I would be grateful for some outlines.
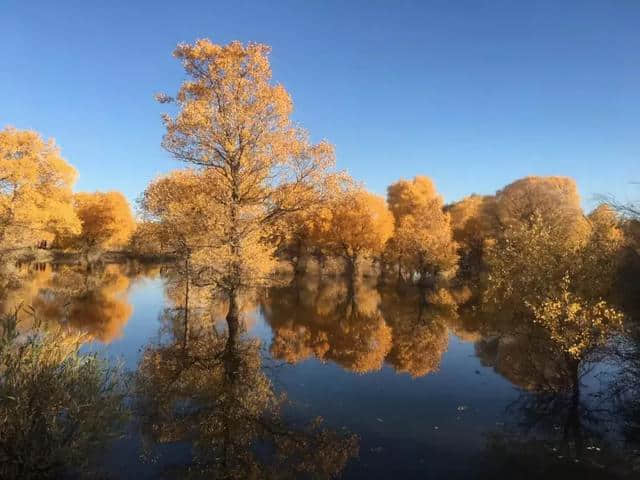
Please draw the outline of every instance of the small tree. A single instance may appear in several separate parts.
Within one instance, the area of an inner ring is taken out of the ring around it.
[[[347,269],[347,275],[353,279],[360,275],[360,262],[365,258],[372,258],[381,254],[387,241],[393,233],[394,223],[393,217],[383,198],[363,190],[358,190],[339,197],[336,201],[330,203],[317,218],[319,219],[315,234],[319,242],[323,243],[328,251],[344,259]]]
[[[84,466],[91,453],[122,431],[127,414],[124,403],[125,389],[120,373],[93,355],[79,355],[79,347],[83,336],[66,334],[60,327],[44,328],[38,325],[26,335],[17,335],[17,314],[3,318],[0,328],[0,370],[2,374],[0,385],[0,478],[61,478],[75,468]]]
[[[109,192],[80,193],[74,194],[74,206],[82,226],[81,230],[77,235],[60,238],[59,245],[68,248],[79,248],[88,261],[90,255],[98,254],[108,249],[126,246],[135,229],[136,223],[129,205],[126,199],[120,192],[111,191]]]

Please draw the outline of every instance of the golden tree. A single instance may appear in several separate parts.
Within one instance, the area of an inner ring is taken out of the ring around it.
[[[449,214],[443,211],[443,201],[441,196],[437,194],[434,184],[428,177],[418,176],[409,181],[401,180],[388,187],[388,202],[395,217],[395,229],[393,246],[396,250],[397,261],[410,275],[417,274],[422,284],[433,283],[438,273],[455,268],[457,261],[456,245],[453,240]]]
[[[340,196],[324,208],[316,218],[315,236],[318,240],[329,252],[342,258],[346,263],[348,275],[355,279],[359,274],[360,261],[366,257],[371,258],[380,254],[383,250],[387,241],[393,233],[394,223],[393,217],[386,204],[384,198],[361,189]]]
[[[571,178],[551,176],[544,177],[530,176],[518,180],[508,185],[496,193],[496,217],[502,229],[506,230],[521,224],[526,224],[530,223],[534,215],[539,215],[544,223],[554,230],[554,235],[561,237],[564,243],[578,243],[582,241],[587,231],[587,226],[580,203],[580,198],[575,181]]]
[[[308,261],[312,258],[323,260],[328,252],[325,251],[326,243],[324,236],[331,216],[331,209],[326,206],[337,204],[344,197],[353,193],[357,187],[353,179],[343,172],[328,175],[319,187],[312,193],[316,198],[310,208],[302,209],[283,218],[281,228],[277,229],[280,242],[278,252],[291,260],[296,276],[308,270]]]
[[[72,234],[80,231],[80,223],[74,211],[72,203],[72,187],[76,178],[76,170],[60,156],[60,151],[53,140],[45,141],[34,131],[6,128],[0,131],[0,249],[31,246],[37,241],[51,241],[56,234]]]
[[[209,184],[207,191],[209,204],[216,210],[215,226],[206,230],[207,246],[197,252],[199,262],[206,267],[209,282],[227,294],[230,299],[229,316],[237,316],[236,296],[240,290],[265,282],[273,269],[273,231],[275,223],[284,216],[305,208],[315,200],[314,192],[333,163],[333,147],[327,143],[311,144],[306,133],[291,122],[292,101],[282,85],[272,85],[267,46],[253,43],[246,45],[236,42],[225,45],[217,45],[208,40],[200,40],[192,44],[180,44],[173,53],[182,62],[189,79],[183,83],[175,99],[159,94],[158,99],[163,102],[174,102],[178,108],[177,116],[164,115],[166,131],[162,145],[178,159],[201,169]],[[182,200],[188,205],[193,200],[187,197]],[[207,264],[215,257],[216,261],[211,267]]]
[[[602,345],[622,327],[622,315],[607,302],[618,269],[617,260],[622,236],[610,211],[601,207],[587,219],[578,216],[575,212],[567,217],[567,221],[574,220],[572,231],[566,223],[561,223],[549,212],[535,210],[528,219],[508,224],[495,242],[488,248],[486,258],[488,267],[486,299],[497,306],[502,313],[511,312],[512,316],[533,332],[532,337],[544,338],[551,352],[546,354],[562,363],[567,385],[571,387],[572,405],[577,405],[580,395],[580,379],[583,368]],[[555,205],[557,210],[567,212],[562,205]]]
[[[454,240],[457,244],[460,257],[460,273],[467,277],[476,277],[483,269],[483,258],[485,243],[495,238],[497,234],[496,207],[495,197],[472,194],[446,207],[446,211],[450,214]]]
[[[117,248],[125,246],[129,240],[136,227],[136,223],[129,205],[122,193],[115,191],[108,192],[78,193],[74,194],[74,204],[75,210],[81,222],[82,230],[76,235],[60,239],[60,244],[65,247],[78,248],[87,256],[91,253],[100,252],[110,248]]]

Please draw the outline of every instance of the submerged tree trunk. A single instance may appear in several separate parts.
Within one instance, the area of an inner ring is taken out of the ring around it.
[[[565,440],[569,445],[572,443],[575,449],[574,454],[576,458],[581,458],[583,451],[583,443],[582,428],[580,416],[580,400],[581,394],[580,389],[579,366],[579,360],[573,358],[568,359],[571,378],[572,388],[569,406],[566,419],[564,433]]]
[[[360,276],[360,267],[359,263],[360,263],[359,255],[355,252],[354,254],[345,256],[346,266],[345,273],[349,279],[354,280]]]
[[[183,325],[183,347],[186,349],[188,345],[189,327],[189,298],[190,276],[190,265],[189,258],[188,255],[185,259],[185,291],[184,302]]]

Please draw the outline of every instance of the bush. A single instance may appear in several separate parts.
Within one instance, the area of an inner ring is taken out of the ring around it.
[[[128,416],[124,401],[125,385],[119,368],[112,367],[95,355],[80,355],[79,350],[83,336],[66,332],[60,327],[48,327],[35,320],[33,328],[22,334],[18,328],[18,311],[0,319],[0,478],[59,478],[64,472],[85,466],[91,452],[106,441],[120,433]]]

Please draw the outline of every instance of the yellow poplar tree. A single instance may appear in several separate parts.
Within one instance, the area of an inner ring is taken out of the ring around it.
[[[450,270],[456,266],[457,260],[456,245],[453,240],[449,214],[443,211],[443,201],[441,196],[437,194],[434,184],[428,177],[418,176],[409,181],[401,180],[388,187],[388,202],[395,217],[395,231],[393,245],[396,250],[397,261],[411,274],[417,273],[422,283],[434,280],[436,275],[441,271]]]
[[[344,259],[347,266],[347,273],[353,277],[357,276],[361,260],[366,257],[374,257],[380,254],[383,250],[387,241],[393,233],[394,223],[393,216],[387,207],[384,198],[360,189],[341,196],[329,205],[318,215],[315,235],[328,251]]]
[[[82,228],[79,234],[70,238],[62,239],[60,243],[64,246],[79,248],[86,253],[121,247],[127,244],[136,226],[136,223],[129,205],[122,193],[115,191],[106,192],[78,193],[74,195],[74,203],[76,212],[81,222]]]
[[[60,152],[53,140],[44,141],[38,133],[28,130],[18,130],[10,127],[0,130],[0,249],[19,248],[32,245],[41,240],[52,240],[56,234],[73,234],[80,231],[80,223],[72,206],[72,187],[77,176],[76,170],[61,157]]]
[[[497,224],[495,213],[495,197],[478,195],[473,194],[466,197],[446,207],[446,211],[450,214],[454,240],[458,245],[458,250],[460,257],[460,270],[463,275],[474,277],[483,269],[482,261],[486,242],[496,238]]]
[[[541,221],[550,227],[558,237],[562,237],[562,241],[569,243],[580,243],[588,233],[588,227],[580,203],[580,198],[575,180],[569,177],[547,176],[530,176],[515,181],[496,193],[496,215],[501,228],[505,230],[516,227],[521,224],[531,224],[535,215],[539,216]]]
[[[333,147],[327,143],[312,144],[305,132],[291,122],[292,102],[284,87],[272,84],[268,47],[262,44],[233,42],[227,45],[217,45],[206,39],[190,44],[179,44],[174,54],[182,63],[188,77],[174,99],[164,95],[157,96],[160,102],[174,102],[178,108],[176,116],[164,115],[166,130],[162,145],[176,158],[204,171],[207,177],[209,202],[215,205],[217,215],[215,228],[206,230],[209,248],[202,248],[195,254],[205,267],[215,255],[215,264],[206,271],[210,284],[226,293],[230,300],[229,319],[238,319],[237,295],[240,290],[267,281],[273,269],[273,231],[275,223],[284,216],[305,208],[315,200],[314,192],[334,160]],[[183,198],[184,203],[192,202],[191,198]]]

